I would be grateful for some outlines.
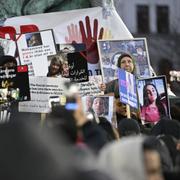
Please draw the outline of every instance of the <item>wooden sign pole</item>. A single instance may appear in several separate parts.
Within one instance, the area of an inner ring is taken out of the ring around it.
[[[131,118],[130,107],[127,103],[126,106],[127,118],[130,119]]]

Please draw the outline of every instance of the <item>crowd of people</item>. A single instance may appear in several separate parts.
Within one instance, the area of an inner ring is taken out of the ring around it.
[[[137,110],[131,108],[131,118],[127,118],[127,112],[126,105],[120,102],[118,78],[106,84],[100,84],[100,88],[105,94],[114,96],[116,104],[116,114],[117,122],[116,126],[112,125],[105,116],[107,113],[107,107],[106,100],[100,97],[86,98],[87,111],[92,111],[97,115],[89,120],[84,111],[81,97],[77,94],[73,94],[77,105],[75,109],[67,109],[65,105],[60,105],[52,106],[52,111],[48,114],[43,124],[40,124],[39,119],[34,118],[28,114],[22,113],[12,107],[11,112],[10,121],[0,125],[1,140],[2,144],[1,153],[1,162],[0,177],[7,179],[65,179],[74,180],[84,178],[94,180],[98,179],[117,180],[125,179],[130,180],[157,180],[180,179],[180,121],[172,119],[168,116],[166,107],[160,100],[158,91],[154,84],[145,84],[143,91],[143,96],[144,104]],[[117,66],[131,73],[135,73],[135,63],[132,57],[128,54],[122,54],[118,59]],[[51,74],[46,76],[52,76],[56,74],[55,70],[62,73],[62,63],[56,58],[52,58],[49,69]],[[144,117],[152,127],[145,126],[140,122],[140,117]]]

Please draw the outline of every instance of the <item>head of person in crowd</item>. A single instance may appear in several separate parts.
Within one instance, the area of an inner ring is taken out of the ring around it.
[[[141,108],[141,118],[145,121],[150,122],[154,122],[152,123],[159,121],[161,117],[165,116],[167,115],[166,104],[163,104],[161,101],[160,96],[158,92],[157,87],[152,83],[147,83],[143,88],[143,106]]]
[[[180,125],[179,121],[175,120],[176,119],[171,119],[167,117],[162,118],[156,125],[154,125],[151,131],[151,134],[156,136],[161,135],[168,135],[172,136],[178,140],[180,140]]]
[[[140,135],[141,131],[140,127],[137,121],[138,120],[125,118],[123,120],[122,118],[120,122],[119,120],[118,126],[118,130],[120,138],[127,136],[131,136]]]
[[[156,137],[158,138],[158,139],[165,144],[168,149],[169,155],[171,159],[172,162],[171,163],[173,168],[174,171],[175,169],[175,168],[177,165],[177,161],[176,161],[179,156],[180,158],[180,149],[179,151],[177,147],[178,142],[177,139],[172,136],[168,135],[160,135]],[[169,168],[169,172],[170,170],[171,172],[172,168]]]
[[[157,151],[151,148],[145,147],[144,144],[145,138],[142,136],[130,136],[132,137],[127,137],[122,139],[122,140],[111,143],[104,147],[101,151],[99,155],[99,164],[100,168],[108,173],[113,176],[115,180],[123,179],[134,180],[163,180],[163,178],[161,170],[161,164],[159,155]]]
[[[145,142],[145,146],[149,148],[157,150],[160,156],[162,169],[163,173],[171,171],[173,171],[173,163],[170,152],[169,153],[169,149],[168,147],[161,138],[154,136],[150,136],[152,135],[148,136],[147,135]]]
[[[117,67],[120,68],[121,68],[130,73],[135,74],[136,69],[135,66],[135,62],[133,58],[130,54],[126,53],[122,53],[124,54],[121,54],[121,56],[119,56],[117,63]]]
[[[108,140],[111,141],[119,139],[119,136],[117,131],[107,119],[108,118],[103,117],[99,117],[99,121],[98,125],[105,130],[107,137]]]
[[[101,97],[95,97],[93,100],[92,108],[94,112],[95,112],[97,116],[101,116],[105,115],[106,111],[105,100]]]
[[[52,110],[50,114],[47,117],[47,126],[51,128],[58,133],[59,131],[59,134],[64,136],[67,142],[70,143],[75,144],[77,139],[77,132],[76,121],[73,114],[75,112],[72,110],[68,110],[64,107],[66,106],[58,105],[54,105],[53,107],[52,105]]]
[[[61,75],[62,71],[62,64],[60,60],[56,57],[53,57],[51,60],[48,73],[47,76],[48,77],[56,77],[60,75]]]
[[[3,55],[5,56],[1,56],[0,59],[0,66],[4,68],[12,68],[17,66],[17,62],[15,57],[8,55]]]
[[[165,118],[161,120],[152,128],[151,133],[156,136],[157,136],[164,141],[168,148],[173,161],[173,164],[175,164],[177,154],[179,154],[180,152],[180,124],[177,120],[173,120],[166,118]]]

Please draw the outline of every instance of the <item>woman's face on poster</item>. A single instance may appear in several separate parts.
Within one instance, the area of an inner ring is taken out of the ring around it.
[[[149,84],[146,88],[147,95],[150,102],[154,102],[155,101],[157,97],[157,93],[155,88],[153,87],[155,86],[150,85]]]

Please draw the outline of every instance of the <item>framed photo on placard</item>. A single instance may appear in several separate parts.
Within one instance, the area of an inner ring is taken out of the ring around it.
[[[139,99],[140,107],[140,114],[141,120],[143,124],[150,123],[155,124],[164,116],[168,116],[170,117],[169,103],[167,91],[166,81],[166,77],[164,76],[156,76],[158,77],[140,79],[138,80],[137,87]]]
[[[98,47],[100,58],[101,69],[104,80],[105,83],[109,82],[115,79],[117,79],[117,63],[118,59],[123,53],[127,53],[131,56],[132,56],[135,61],[136,71],[136,76],[139,77],[145,78],[150,76],[150,64],[149,57],[146,40],[145,38],[135,38],[133,39],[113,40],[98,40]]]

